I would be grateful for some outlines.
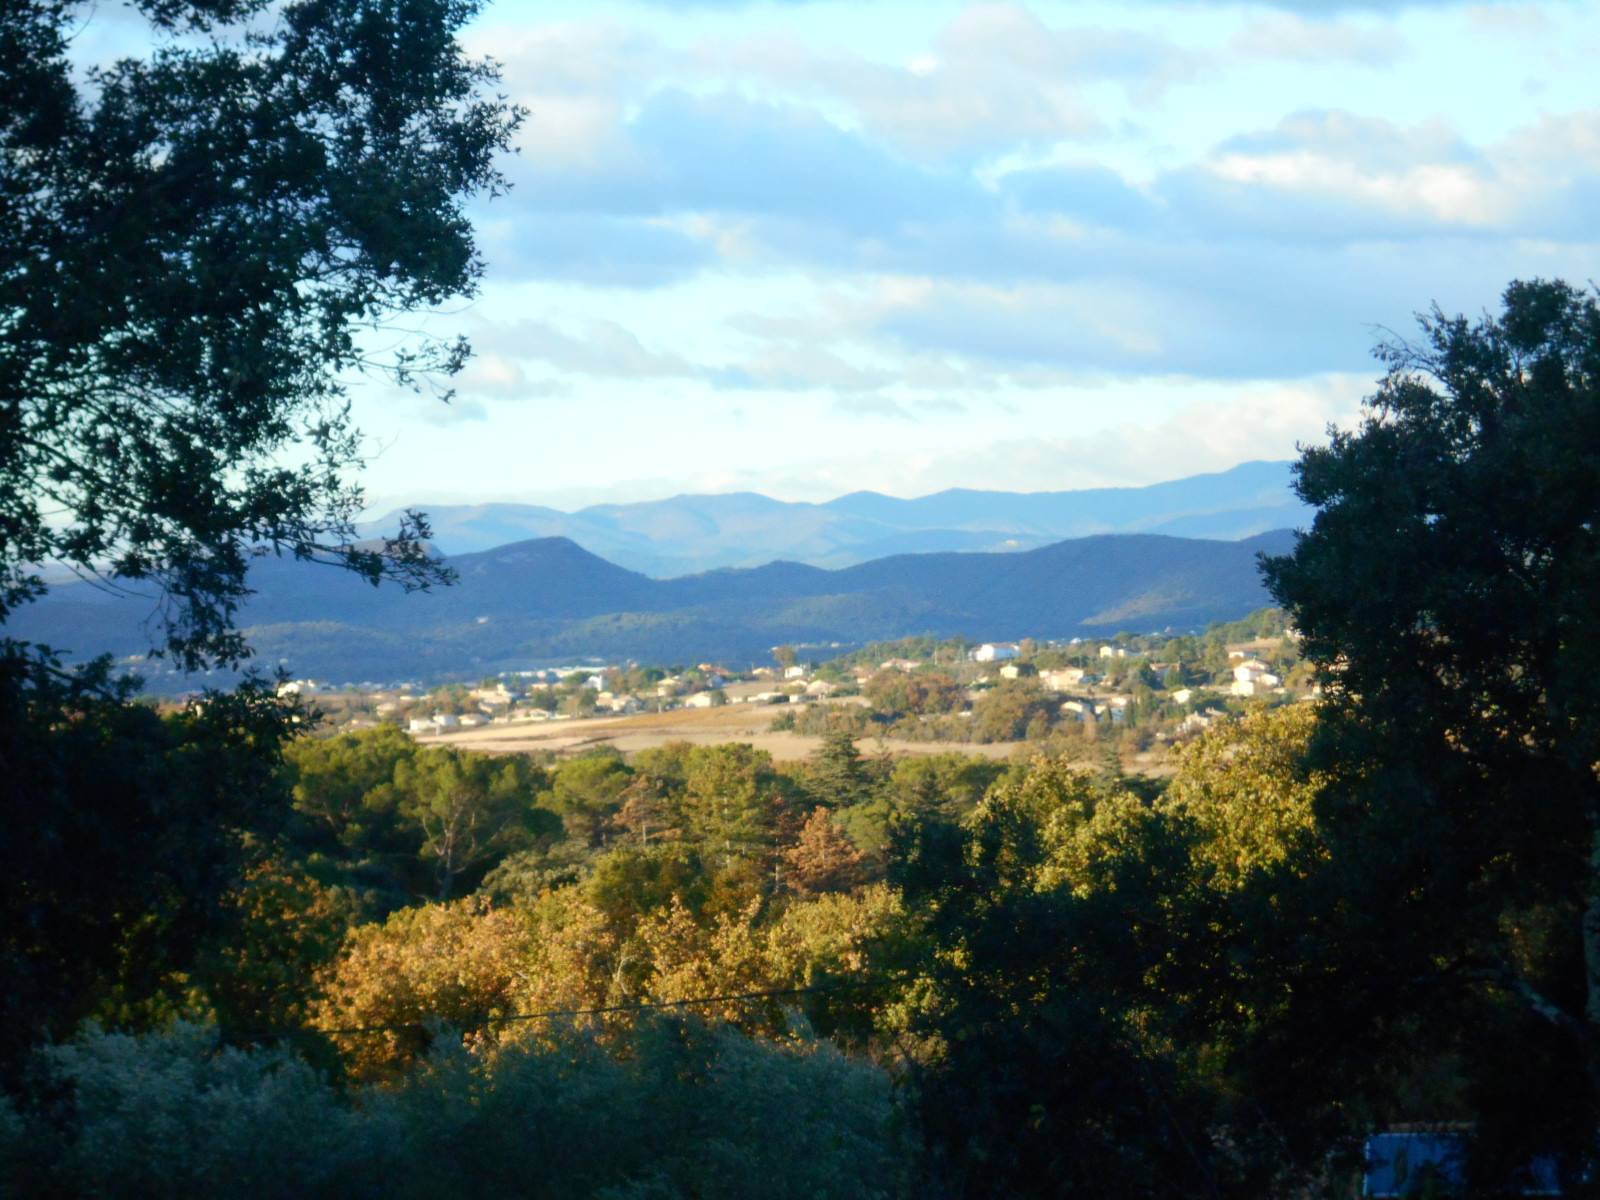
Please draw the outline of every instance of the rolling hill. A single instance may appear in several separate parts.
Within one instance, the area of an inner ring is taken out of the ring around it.
[[[251,574],[257,591],[240,617],[263,666],[283,665],[295,674],[342,680],[465,677],[583,657],[666,662],[719,658],[732,664],[767,661],[770,647],[783,642],[846,645],[913,634],[960,635],[976,640],[1108,634],[1123,630],[1190,629],[1240,617],[1269,601],[1255,570],[1258,553],[1283,553],[1292,545],[1292,533],[1282,530],[1232,542],[1143,534],[1096,535],[1009,554],[940,553],[899,555],[832,570],[788,561],[658,580],[610,563],[565,538],[532,539],[448,560],[461,577],[457,586],[408,596],[392,585],[372,589],[340,571],[290,560],[264,559]],[[110,596],[86,583],[65,585],[14,615],[7,634],[71,649],[78,657],[107,651],[119,657],[142,654],[151,644],[152,599]]]

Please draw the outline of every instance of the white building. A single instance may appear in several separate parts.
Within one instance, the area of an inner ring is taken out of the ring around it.
[[[1020,653],[1017,644],[994,644],[986,643],[979,646],[972,654],[973,660],[979,662],[994,662],[1019,658]]]
[[[1244,697],[1253,696],[1263,691],[1281,686],[1282,681],[1281,677],[1269,671],[1266,664],[1257,659],[1251,658],[1238,664],[1233,671],[1234,679],[1230,689],[1232,695]]]

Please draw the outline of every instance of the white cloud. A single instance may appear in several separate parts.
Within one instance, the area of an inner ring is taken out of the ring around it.
[[[630,330],[615,321],[591,319],[583,323],[580,332],[572,333],[549,322],[527,319],[509,323],[486,324],[473,336],[474,344],[492,351],[491,361],[503,363],[518,359],[541,362],[559,372],[603,379],[692,378],[700,372],[696,365],[680,355],[650,349]]]
[[[1379,26],[1307,19],[1288,13],[1271,13],[1253,19],[1228,41],[1222,61],[1231,63],[1240,60],[1274,60],[1310,63],[1340,62],[1375,67],[1387,66],[1406,55],[1410,49],[1404,38],[1390,25]]]
[[[1158,421],[1122,423],[1087,434],[996,439],[950,448],[850,455],[825,460],[764,467],[761,471],[717,470],[674,481],[670,491],[759,491],[786,499],[822,501],[852,490],[868,489],[905,497],[925,495],[951,487],[989,486],[1015,491],[1049,491],[1112,486],[1139,486],[1188,475],[1224,470],[1244,461],[1296,458],[1296,443],[1322,444],[1329,423],[1348,426],[1358,417],[1360,397],[1371,389],[1370,380],[1354,376],[1329,376],[1296,384],[1247,386],[1230,401],[1196,403]],[[890,408],[862,407],[857,399],[850,415],[901,416]]]

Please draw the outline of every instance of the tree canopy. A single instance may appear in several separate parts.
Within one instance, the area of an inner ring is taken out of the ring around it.
[[[246,649],[232,628],[251,555],[267,551],[333,559],[368,576],[424,584],[437,574],[417,540],[427,529],[414,519],[380,547],[356,547],[352,522],[363,502],[350,474],[363,453],[345,401],[349,379],[365,371],[413,385],[460,368],[465,344],[407,341],[394,353],[379,353],[370,334],[404,313],[471,292],[481,271],[464,199],[501,188],[493,157],[507,145],[520,113],[492,93],[495,65],[466,57],[454,35],[477,8],[471,0],[142,0],[152,49],[85,71],[73,59],[73,33],[95,7],[75,0],[7,0],[0,44],[0,342],[0,619],[42,590],[35,566],[51,560],[116,579],[153,581],[165,596],[163,639],[185,665],[239,661]]]
[[[121,27],[135,48],[144,17],[145,52],[86,67],[73,43],[85,22],[108,18],[80,0],[6,0],[0,7],[0,623],[43,590],[38,567],[53,562],[116,581],[147,581],[165,598],[156,641],[185,667],[239,663],[249,651],[234,625],[251,558],[269,552],[336,561],[368,577],[421,585],[443,577],[422,546],[419,518],[376,547],[355,544],[362,442],[348,417],[347,386],[362,371],[417,386],[459,368],[466,346],[413,341],[379,354],[375,335],[400,315],[472,291],[481,269],[464,202],[501,186],[493,157],[507,145],[520,113],[493,93],[494,64],[466,58],[454,35],[476,9],[471,0],[141,0]],[[0,809],[8,877],[0,951],[8,1032],[0,1041],[0,1074],[15,1066],[21,1045],[65,1033],[89,1013],[130,1015],[179,990],[226,919],[224,898],[258,867],[289,812],[278,778],[282,746],[306,718],[258,682],[161,720],[103,667],[64,673],[49,652],[0,637]],[[381,823],[382,810],[350,811],[351,796],[326,795],[321,818],[336,825]],[[442,802],[415,816],[441,846],[459,824],[438,820]],[[440,850],[440,872],[452,878],[477,854]]]
[[[1417,1047],[1457,1059],[1481,1142],[1592,1158],[1600,1069],[1600,699],[1594,688],[1600,640],[1600,304],[1565,283],[1534,280],[1507,287],[1501,312],[1475,321],[1434,311],[1422,319],[1422,343],[1393,342],[1379,351],[1389,369],[1358,427],[1302,454],[1296,489],[1319,512],[1292,555],[1267,562],[1268,583],[1289,610],[1330,702],[1313,752],[1351,769],[1323,792],[1317,813],[1332,865],[1319,903],[1324,980],[1346,961],[1341,1008],[1393,1026],[1409,1012]]]

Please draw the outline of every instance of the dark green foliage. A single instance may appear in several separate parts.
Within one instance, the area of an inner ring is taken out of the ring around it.
[[[542,807],[560,818],[568,836],[587,846],[599,846],[613,834],[612,819],[623,806],[623,795],[634,777],[617,752],[608,748],[588,753],[569,759],[554,770],[550,788],[539,796],[539,802]]]
[[[379,912],[414,900],[421,894],[449,895],[470,889],[507,855],[555,840],[562,828],[558,815],[537,803],[545,798],[546,773],[524,755],[493,756],[447,747],[421,747],[393,725],[384,725],[372,730],[328,738],[301,737],[286,748],[285,761],[298,821],[292,826],[292,851],[333,882],[374,890]],[[578,772],[584,760],[572,760],[561,771]]]
[[[1389,372],[1361,424],[1302,456],[1296,490],[1320,512],[1290,557],[1268,560],[1267,577],[1294,622],[1333,702],[1320,749],[1328,761],[1360,765],[1320,804],[1333,864],[1318,898],[1319,938],[1310,949],[1326,987],[1344,986],[1337,997],[1308,988],[1301,1030],[1309,1046],[1315,1009],[1343,1012],[1351,1046],[1408,1023],[1423,1035],[1418,1052],[1456,1060],[1488,1160],[1505,1147],[1558,1149],[1589,1158],[1600,1107],[1600,782],[1600,702],[1594,688],[1600,643],[1600,304],[1565,284],[1536,281],[1508,286],[1502,313],[1474,322],[1435,311],[1422,321],[1424,342],[1383,347]],[[1543,1098],[1519,1111],[1484,1099],[1513,1094]]]
[[[971,813],[990,786],[1006,769],[1004,763],[991,758],[954,753],[906,756],[895,762],[890,780],[890,786],[896,807],[903,813],[921,818],[936,817],[957,823]]]
[[[7,883],[0,895],[0,1070],[11,1070],[23,1048],[46,1037],[63,1037],[89,1015],[133,1016],[181,990],[181,974],[194,968],[208,944],[227,924],[222,897],[240,882],[256,841],[281,829],[288,805],[277,776],[280,750],[299,717],[259,684],[209,696],[182,714],[163,718],[148,707],[127,703],[100,673],[66,675],[12,646],[0,658],[0,801]]]
[[[861,758],[854,738],[847,732],[837,731],[824,734],[823,744],[808,764],[804,784],[808,798],[815,804],[837,809],[847,808],[871,799],[874,793],[881,790],[882,772],[875,771]]]
[[[475,6],[455,0],[310,0],[151,6],[157,20],[206,31],[95,70],[86,88],[75,86],[67,39],[93,10],[71,0],[18,0],[7,7],[0,68],[0,482],[0,620],[40,590],[29,566],[50,558],[161,588],[165,645],[187,664],[239,660],[245,648],[232,627],[251,557],[260,549],[337,560],[374,581],[387,574],[417,585],[440,576],[417,542],[426,529],[413,519],[381,550],[352,546],[360,494],[345,477],[359,462],[360,442],[347,421],[343,377],[375,368],[402,382],[461,366],[464,345],[416,346],[379,361],[359,334],[403,311],[471,291],[480,269],[462,199],[501,186],[491,160],[506,145],[517,114],[483,91],[496,79],[492,65],[465,59],[453,37]]]
[[[1090,776],[1042,760],[1015,782],[997,784],[965,829],[929,822],[910,834],[897,873],[935,951],[923,963],[911,1029],[933,1040],[930,1062],[915,1078],[934,1184],[959,1197],[1111,1195],[1122,1197],[1256,1195],[1275,1167],[1270,1158],[1228,1152],[1213,1135],[1229,1114],[1221,1081],[1201,1064],[1226,1023],[1225,982],[1208,977],[1217,927],[1214,895],[1195,885],[1190,854],[1195,830],[1181,815],[1157,812],[1127,793],[1101,789]],[[1234,1127],[1234,1138],[1249,1137],[1249,1127]]]

